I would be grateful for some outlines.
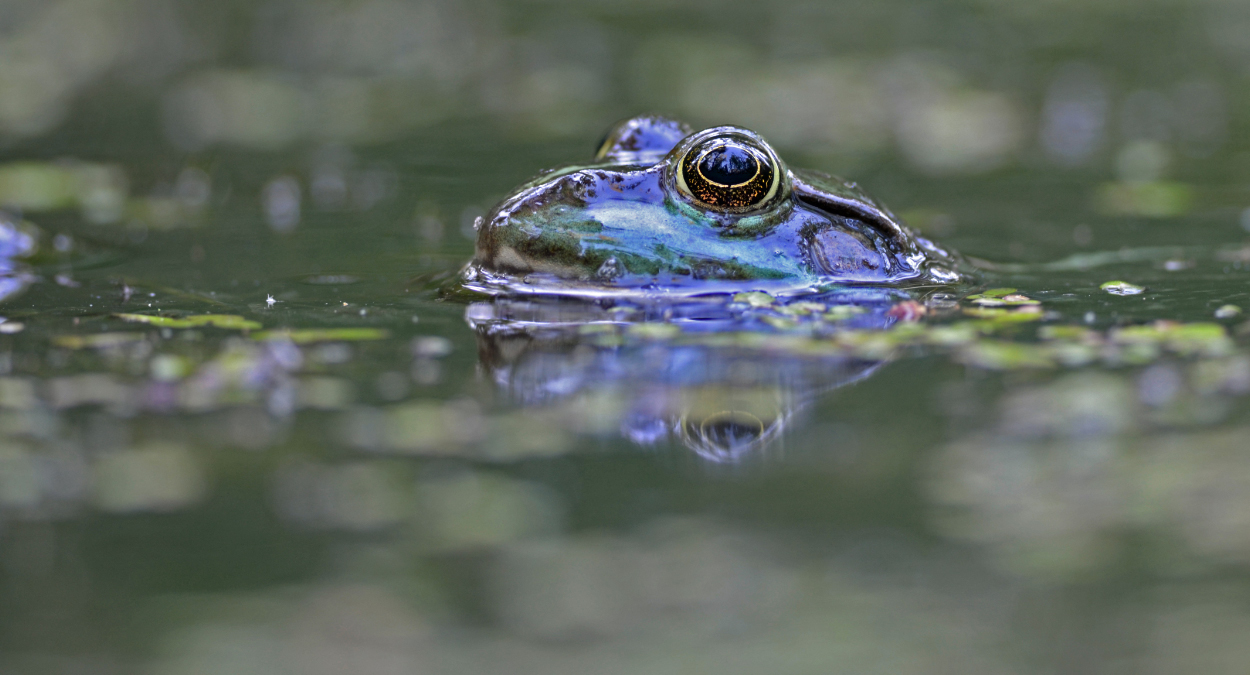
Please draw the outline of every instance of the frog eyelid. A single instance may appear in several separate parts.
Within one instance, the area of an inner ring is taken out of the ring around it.
[[[831,214],[848,216],[863,221],[894,240],[902,242],[907,241],[907,234],[891,214],[874,204],[863,200],[840,196],[819,188],[791,171],[790,180],[794,193],[799,200]]]

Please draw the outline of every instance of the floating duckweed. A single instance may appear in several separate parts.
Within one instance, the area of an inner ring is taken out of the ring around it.
[[[822,314],[827,311],[828,307],[822,303],[810,302],[796,302],[778,308],[778,312],[792,316],[805,316]]]
[[[980,293],[967,296],[966,299],[979,307],[988,308],[1015,307],[1024,307],[1039,306],[1040,302],[1020,293],[1014,288],[995,288]]]
[[[798,322],[793,319],[779,316],[765,316],[760,318],[762,322],[774,328],[781,330],[789,330],[798,326]]]
[[[1194,199],[1193,189],[1189,184],[1165,181],[1152,181],[1148,182],[1118,182],[1105,184],[1099,189],[1097,201],[1102,212],[1114,215],[1134,215],[1150,217],[1172,217],[1185,214],[1191,209]]]
[[[68,335],[54,336],[51,340],[52,344],[65,349],[78,350],[91,348],[102,349],[108,349],[144,341],[148,336],[143,333],[131,332],[112,332],[88,335]]]
[[[1114,295],[1128,296],[1141,294],[1145,289],[1144,287],[1135,285],[1121,280],[1115,280],[1106,282],[1100,285],[1100,289]]]
[[[966,364],[993,370],[1011,370],[1029,368],[1053,368],[1056,363],[1048,348],[1038,345],[989,340],[981,340],[968,345],[959,352],[958,358]]]
[[[20,207],[29,211],[46,211],[69,207],[76,203],[78,191],[77,177],[74,171],[66,166],[40,162],[20,162],[0,165],[0,194],[5,204]]]
[[[1109,336],[1112,341],[1119,344],[1129,344],[1147,342],[1159,342],[1162,338],[1166,327],[1161,327],[1157,324],[1143,325],[1129,326],[1112,330]]]
[[[1159,359],[1162,350],[1158,343],[1136,343],[1126,345],[1108,359],[1112,363],[1134,365],[1146,365]]]
[[[338,328],[330,329],[276,330],[259,332],[252,337],[256,340],[264,341],[277,340],[289,341],[296,344],[304,344],[333,341],[338,342],[369,341],[385,339],[389,337],[389,331],[375,328]]]
[[[652,339],[661,340],[673,338],[681,333],[681,329],[676,325],[665,323],[640,323],[630,325],[628,331],[630,335],[646,339]]]
[[[214,314],[196,315],[178,318],[139,314],[117,313],[112,316],[128,321],[148,324],[165,328],[186,328],[209,327],[246,331],[259,329],[263,326],[258,322],[247,320],[237,315],[220,315]]]
[[[154,444],[140,448],[127,449],[103,455],[94,466],[95,504],[104,511],[124,513],[172,511],[196,502],[206,494],[204,470],[196,456],[185,446],[168,444]]]
[[[1220,307],[1215,311],[1214,316],[1220,319],[1226,319],[1235,317],[1241,314],[1242,310],[1238,305],[1227,304]]]
[[[897,339],[887,331],[853,331],[839,335],[837,341],[839,345],[848,349],[854,356],[870,360],[885,360],[891,357],[903,341]]]
[[[191,370],[190,363],[185,359],[176,355],[168,354],[159,354],[152,359],[149,365],[149,370],[154,380],[162,382],[171,382],[185,377]]]
[[[1079,326],[1045,326],[1039,329],[1039,337],[1045,340],[1054,340],[1077,341],[1083,342],[1098,337],[1095,331]]]
[[[617,325],[613,323],[603,322],[593,322],[578,326],[577,331],[579,335],[585,335],[614,334],[617,330]]]
[[[953,324],[933,326],[925,333],[926,343],[937,346],[956,346],[970,343],[976,340],[978,336],[978,332],[975,326],[970,322],[962,322]]]
[[[743,292],[735,294],[732,299],[733,302],[746,304],[752,307],[766,307],[776,304],[776,299],[768,293],[757,291],[751,292]]]
[[[1160,346],[1182,355],[1222,356],[1232,352],[1232,341],[1224,327],[1214,323],[1194,323],[1186,324],[1164,321],[1158,321],[1148,325],[1125,327],[1111,331],[1109,338],[1113,343],[1126,346]]]
[[[1222,325],[1211,323],[1179,324],[1170,330],[1166,342],[1167,347],[1175,352],[1187,355],[1216,356],[1224,356],[1232,351],[1233,343]]]
[[[991,307],[1033,305],[1041,304],[1039,302],[1020,293],[1015,288],[995,288],[980,293],[967,296],[966,299],[980,306]]]
[[[1039,304],[1038,302],[1022,294],[1015,293],[1003,296],[1002,301],[1010,303]]]
[[[888,329],[843,329],[817,338],[797,320],[782,316],[764,315],[759,320],[782,331],[683,332],[679,324],[663,323],[626,325],[626,336],[675,341],[679,344],[764,350],[798,355],[851,357],[868,360],[885,360],[895,357],[900,348],[919,347],[946,349],[959,362],[974,367],[1001,370],[1066,367],[1073,368],[1098,363],[1108,366],[1141,365],[1152,363],[1166,353],[1188,358],[1222,358],[1234,353],[1233,342],[1224,326],[1214,323],[1182,323],[1161,321],[1150,324],[1115,329],[1105,334],[1083,326],[1043,326],[1037,331],[1038,343],[995,338],[1023,322],[1038,321],[1043,315],[1039,306],[1024,306],[1016,309],[978,308],[968,311],[978,318],[950,323],[898,323]],[[622,344],[627,338],[621,334],[605,333],[596,336],[595,344],[611,346]]]
[[[822,316],[826,319],[833,321],[844,320],[866,312],[865,308],[855,305],[835,305],[830,307]]]
[[[1001,323],[1013,323],[1038,321],[1044,316],[1039,305],[1034,304],[1030,305],[1022,305],[1015,309],[988,307],[964,308],[963,314],[976,318]]]
[[[966,296],[966,299],[973,300],[988,298],[995,299],[1004,297],[1018,292],[1016,288],[995,288],[984,291],[981,293]]]
[[[1099,357],[1099,349],[1096,345],[1084,343],[1063,341],[1049,344],[1048,352],[1058,364],[1067,367],[1079,367],[1094,363]]]

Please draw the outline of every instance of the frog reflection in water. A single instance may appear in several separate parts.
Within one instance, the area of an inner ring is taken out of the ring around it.
[[[639,323],[656,317],[684,329],[675,339],[657,340],[631,334],[629,324],[611,323],[621,318],[620,307],[537,296],[496,298],[493,302],[471,304],[467,318],[477,334],[480,361],[484,371],[507,397],[525,407],[556,409],[558,419],[572,420],[571,426],[615,432],[644,447],[676,440],[707,461],[735,462],[774,444],[788,425],[822,394],[865,378],[880,366],[882,361],[816,353],[796,353],[754,346],[750,340],[726,340],[728,330],[744,336],[757,327],[737,316],[732,303],[718,303],[714,297],[636,305]],[[895,298],[884,291],[855,291],[854,304],[865,309],[844,324],[849,328],[885,327],[891,320],[884,311]]]
[[[736,292],[756,289],[831,305],[853,305],[852,321],[833,321],[820,329],[885,328],[895,321],[889,308],[911,297],[904,289],[959,282],[959,259],[911,231],[852,184],[824,174],[788,168],[760,136],[744,128],[724,125],[695,133],[684,123],[649,115],[627,120],[610,130],[591,164],[557,169],[524,184],[479,221],[475,255],[461,277],[466,289],[494,296],[493,302],[471,305],[468,318],[478,335],[481,363],[501,389],[525,406],[552,406],[591,395],[612,399],[620,434],[643,445],[673,437],[710,461],[733,461],[773,443],[794,414],[821,393],[862,379],[878,367],[880,362],[826,355],[792,354],[725,341],[726,333],[767,333],[772,327],[732,300]],[[603,332],[638,323],[663,323],[690,339],[671,341],[631,340],[627,334]]]
[[[478,222],[475,257],[465,272],[466,285],[479,290],[520,289],[514,281],[551,287],[594,284],[622,289],[657,284],[669,287],[697,287],[708,280],[774,280],[794,286],[827,283],[951,283],[959,279],[955,257],[907,228],[853,184],[818,172],[788,168],[762,137],[742,127],[720,126],[694,133],[682,122],[646,115],[627,120],[613,127],[590,164],[560,168],[526,183]]]

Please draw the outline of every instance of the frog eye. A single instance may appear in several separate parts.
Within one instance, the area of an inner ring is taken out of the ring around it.
[[[692,145],[681,159],[678,172],[678,184],[690,195],[707,207],[727,211],[746,211],[760,207],[775,196],[781,175],[775,157],[766,147],[740,134],[727,134],[706,138]]]
[[[624,162],[653,163],[659,160],[683,139],[691,133],[691,128],[683,122],[655,115],[644,115],[621,121],[610,129],[599,144],[595,157],[595,162]]]

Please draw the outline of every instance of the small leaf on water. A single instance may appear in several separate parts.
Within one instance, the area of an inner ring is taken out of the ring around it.
[[[1015,293],[1017,294],[1010,294],[1002,297],[1003,302],[1009,305],[1036,305],[1040,304],[1038,301],[1021,294]]]
[[[982,368],[995,370],[1042,369],[1055,367],[1055,360],[1047,350],[1037,345],[1023,344],[989,340],[983,340],[969,344],[958,352],[959,359],[966,364]]]
[[[666,323],[639,323],[629,325],[628,329],[628,333],[632,336],[640,337],[646,339],[670,339],[680,334],[681,330],[678,326]]]
[[[259,322],[249,320],[237,315],[221,315],[215,314],[195,315],[178,318],[141,314],[115,313],[115,317],[131,322],[136,322],[166,328],[186,328],[209,327],[244,331],[257,330],[263,327]]]
[[[1024,306],[1027,305],[1040,305],[1039,301],[1033,299],[1021,294],[1013,293],[998,297],[971,297],[973,304],[984,307]]]
[[[774,328],[781,330],[789,330],[795,328],[798,324],[795,320],[776,316],[766,316],[759,319],[764,323]]]
[[[1079,326],[1061,326],[1048,326],[1042,327],[1039,331],[1039,336],[1044,340],[1086,341],[1092,339],[1097,335],[1092,330]]]
[[[823,313],[827,308],[825,304],[812,302],[795,302],[778,308],[778,311],[789,316],[804,316]]]
[[[1220,307],[1215,311],[1214,316],[1220,319],[1226,319],[1235,317],[1241,314],[1242,310],[1238,305],[1227,304]]]
[[[1009,309],[1005,307],[989,307],[967,308],[963,309],[964,315],[1000,323],[1028,322],[1041,320],[1044,316],[1039,305],[1024,305],[1014,309]]]
[[[1098,189],[1097,199],[1099,210],[1109,215],[1132,215],[1161,218],[1183,215],[1192,209],[1195,199],[1193,187],[1187,184],[1167,181],[1133,182],[1126,181],[1105,184]]]
[[[99,348],[103,349],[112,348],[127,344],[139,342],[147,339],[147,334],[134,332],[113,332],[84,335],[68,335],[54,336],[51,340],[52,344],[62,348],[74,350],[89,348]]]
[[[734,303],[743,303],[755,307],[764,307],[773,305],[776,301],[774,297],[767,293],[758,291],[751,292],[743,292],[735,294],[732,299]]]
[[[842,320],[864,313],[866,309],[862,307],[854,305],[834,305],[829,307],[827,311],[823,315],[825,319],[833,321]]]
[[[1127,296],[1141,294],[1146,288],[1119,280],[1115,280],[1106,282],[1100,285],[1100,289],[1114,295]]]
[[[373,328],[337,328],[335,329],[318,329],[276,330],[264,331],[254,334],[253,339],[261,341],[286,340],[296,344],[306,344],[320,342],[341,342],[368,341],[386,339],[390,335],[388,330]]]

